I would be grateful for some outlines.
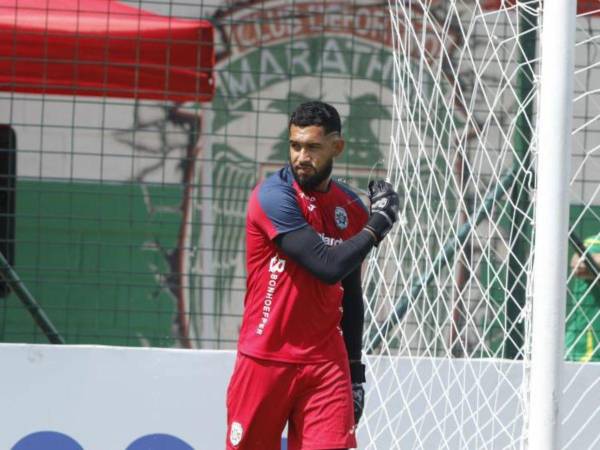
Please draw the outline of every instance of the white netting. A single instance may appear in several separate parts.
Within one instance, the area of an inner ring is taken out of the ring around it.
[[[369,355],[367,413],[360,430],[364,449],[503,448],[526,448],[531,269],[533,261],[536,109],[539,84],[539,39],[542,21],[541,2],[398,0],[389,4],[394,34],[395,89],[392,140],[388,160],[388,176],[402,195],[402,223],[369,261],[364,286],[368,302],[365,346]],[[581,226],[582,216],[589,220],[584,235],[600,231],[600,196],[598,158],[600,151],[599,113],[600,71],[600,18],[588,12],[578,19],[574,132],[573,184],[579,194],[572,196],[571,226]],[[573,424],[559,439],[569,448],[593,448],[592,422]],[[578,421],[585,387],[566,381],[563,420]],[[580,368],[562,379],[589,373]]]

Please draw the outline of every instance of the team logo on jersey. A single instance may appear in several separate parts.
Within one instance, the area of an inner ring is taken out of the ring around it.
[[[336,224],[339,229],[343,229],[347,228],[348,224],[348,217],[347,213],[343,207],[336,207],[335,210],[335,220]]]
[[[232,422],[229,438],[232,445],[236,446],[240,443],[242,439],[243,431],[242,425],[238,422]]]

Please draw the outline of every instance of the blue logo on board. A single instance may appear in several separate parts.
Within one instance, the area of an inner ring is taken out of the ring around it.
[[[184,441],[174,436],[166,434],[150,434],[142,437],[136,440],[128,446],[126,450],[195,450],[191,446]]]
[[[17,442],[10,450],[84,450],[84,448],[73,438],[63,433],[52,431],[40,431],[29,434]],[[182,439],[172,435],[159,433],[157,434],[149,434],[141,437],[132,442],[125,450],[196,450]],[[287,450],[287,439],[282,437],[281,450]]]
[[[53,449],[68,450],[83,450],[82,446],[72,438],[62,433],[50,431],[40,431],[27,435],[16,443],[11,450],[49,450]]]

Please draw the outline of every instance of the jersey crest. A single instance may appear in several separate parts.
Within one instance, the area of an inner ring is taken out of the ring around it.
[[[234,421],[231,426],[229,440],[230,438],[231,445],[236,446],[241,442],[243,433],[243,429],[242,425],[238,422]]]
[[[342,207],[339,206],[335,208],[335,222],[338,228],[343,230],[347,228],[348,224],[348,216],[346,210]]]

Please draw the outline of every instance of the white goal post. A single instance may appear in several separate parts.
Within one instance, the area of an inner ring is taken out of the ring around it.
[[[528,319],[531,323],[531,362],[528,428],[527,432],[529,449],[556,449],[558,436],[556,424],[558,419],[560,380],[559,376],[563,351],[566,290],[566,278],[568,227],[568,172],[570,167],[574,56],[574,39],[576,0],[545,2],[542,38],[542,58],[540,84],[538,140],[537,186],[535,200],[535,234],[533,280],[533,304],[531,315]]]

